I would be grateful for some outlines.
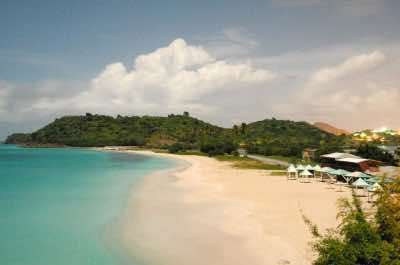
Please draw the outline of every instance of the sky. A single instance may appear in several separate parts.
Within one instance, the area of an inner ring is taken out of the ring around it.
[[[60,116],[82,114],[87,112],[111,115],[164,115],[189,111],[191,115],[228,128],[234,124],[272,118],[312,122],[321,121],[352,131],[385,126],[400,130],[400,0],[332,0],[174,1],[95,0],[79,1],[44,0],[40,1],[18,0],[2,0],[0,11],[0,139],[4,139],[10,133],[36,130]]]

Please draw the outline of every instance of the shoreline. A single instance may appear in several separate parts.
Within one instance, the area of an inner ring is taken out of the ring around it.
[[[124,251],[136,259],[142,260],[144,264],[171,265],[189,264],[194,265],[213,264],[226,265],[269,264],[311,264],[313,255],[309,244],[313,238],[303,220],[303,213],[323,230],[337,225],[336,216],[337,211],[336,202],[339,197],[350,197],[350,192],[335,192],[322,183],[302,183],[287,181],[285,176],[266,175],[266,171],[232,168],[228,162],[221,162],[208,157],[175,155],[145,151],[132,151],[120,150],[122,152],[164,157],[179,160],[181,164],[174,168],[156,172],[144,178],[142,182],[132,190],[126,210],[120,221],[120,236],[123,243]]]

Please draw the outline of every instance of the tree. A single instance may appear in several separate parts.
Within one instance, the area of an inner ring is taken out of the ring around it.
[[[376,212],[371,217],[366,214],[363,209],[360,201],[353,193],[353,199],[349,200],[345,199],[340,201],[340,208],[339,217],[341,221],[340,226],[336,229],[329,230],[327,234],[321,234],[316,226],[305,217],[305,221],[310,227],[312,233],[317,240],[313,243],[313,249],[317,252],[318,256],[314,262],[315,265],[329,265],[333,264],[338,265],[400,265],[400,177],[390,184],[384,185],[382,190],[377,193],[378,198],[374,205]]]
[[[241,125],[241,129],[239,130],[241,130],[241,134],[245,134],[246,132],[247,124],[246,123],[242,123]]]
[[[232,141],[231,139],[227,139],[207,138],[201,143],[200,147],[200,151],[204,153],[206,153],[210,156],[221,155],[226,153],[230,154],[237,149],[235,145]]]
[[[384,162],[391,165],[395,165],[395,159],[393,155],[389,153],[375,145],[371,144],[361,144],[357,149],[357,155],[359,155],[366,158],[373,159]]]
[[[239,133],[239,127],[237,125],[233,125],[233,129],[232,127],[234,135],[238,135]]]
[[[177,153],[181,151],[185,151],[185,146],[184,148],[183,144],[179,143],[175,143],[171,145],[168,148],[168,152],[171,153]]]

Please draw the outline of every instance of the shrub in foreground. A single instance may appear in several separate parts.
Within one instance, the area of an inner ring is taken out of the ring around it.
[[[341,223],[336,229],[331,229],[326,234],[321,234],[316,226],[305,217],[306,223],[310,226],[312,233],[316,240],[312,245],[318,256],[314,262],[315,265],[400,265],[400,177],[392,183],[385,185],[383,189],[376,194],[377,199],[374,205],[373,214],[367,214],[363,209],[360,200],[353,194],[352,200],[340,200],[339,205],[339,216]]]

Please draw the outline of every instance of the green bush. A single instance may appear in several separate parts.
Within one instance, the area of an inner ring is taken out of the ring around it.
[[[361,144],[357,149],[357,155],[359,155],[363,157],[380,161],[384,162],[391,165],[395,165],[396,163],[395,159],[393,155],[381,149],[377,146],[372,144]]]
[[[331,230],[325,234],[321,234],[316,226],[311,223],[306,217],[305,222],[310,226],[312,232],[316,240],[313,244],[313,248],[317,252],[318,256],[314,262],[315,265],[400,265],[400,179],[397,179],[394,183],[388,184],[377,194],[378,198],[374,205],[376,211],[374,215],[368,216],[363,209],[360,200],[353,194],[353,200],[341,200],[339,216],[341,220],[340,226],[336,230]]]
[[[200,151],[206,153],[210,156],[215,156],[225,154],[230,154],[237,149],[236,148],[236,147],[232,141],[228,139],[208,138],[207,137],[200,145]]]
[[[175,143],[171,145],[168,148],[168,152],[171,153],[176,153],[181,152],[186,150],[186,149],[183,144],[179,143]]]

